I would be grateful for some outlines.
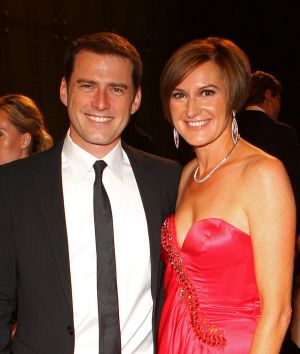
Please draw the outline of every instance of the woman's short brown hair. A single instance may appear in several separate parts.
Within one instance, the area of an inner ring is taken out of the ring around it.
[[[185,44],[176,50],[169,59],[164,67],[161,75],[160,84],[161,97],[164,111],[167,119],[172,123],[169,105],[172,92],[177,85],[181,82],[199,65],[208,61],[212,61],[216,63],[224,80],[227,89],[228,101],[228,112],[237,111],[242,108],[248,96],[250,83],[250,77],[251,69],[248,57],[237,45],[230,40],[225,38],[211,37],[194,40]]]

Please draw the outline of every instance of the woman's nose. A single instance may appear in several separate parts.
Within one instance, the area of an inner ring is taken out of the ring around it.
[[[187,102],[186,111],[186,113],[187,117],[192,119],[193,118],[199,114],[201,108],[198,101],[196,103],[196,100],[192,98],[189,98]]]

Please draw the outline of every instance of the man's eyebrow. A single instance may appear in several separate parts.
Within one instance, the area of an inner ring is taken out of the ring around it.
[[[128,85],[124,83],[120,82],[112,82],[107,86],[116,87],[121,87],[125,89],[128,89]]]
[[[80,79],[76,80],[76,83],[81,84],[81,83],[96,84],[96,81],[88,79]]]
[[[107,84],[109,85],[107,86],[112,87],[119,87],[123,88],[127,90],[128,89],[128,85],[124,83],[120,82],[111,82]],[[93,80],[87,79],[79,79],[75,82],[78,84],[86,83],[89,84],[93,85],[97,85],[97,82]]]

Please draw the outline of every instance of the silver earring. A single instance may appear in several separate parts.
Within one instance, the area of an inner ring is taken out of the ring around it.
[[[179,148],[179,135],[176,129],[174,128],[173,127],[173,132],[174,142],[177,149]]]
[[[234,110],[232,113],[233,120],[232,118],[232,126],[231,130],[232,138],[235,145],[238,141],[240,137],[238,130],[238,126],[236,118],[236,113]]]

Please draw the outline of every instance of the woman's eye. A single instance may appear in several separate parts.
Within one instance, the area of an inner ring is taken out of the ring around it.
[[[172,97],[176,99],[180,99],[184,98],[184,94],[181,92],[174,92],[172,95]]]
[[[206,97],[207,96],[211,96],[215,93],[214,92],[213,90],[204,90],[202,93],[202,95]]]

